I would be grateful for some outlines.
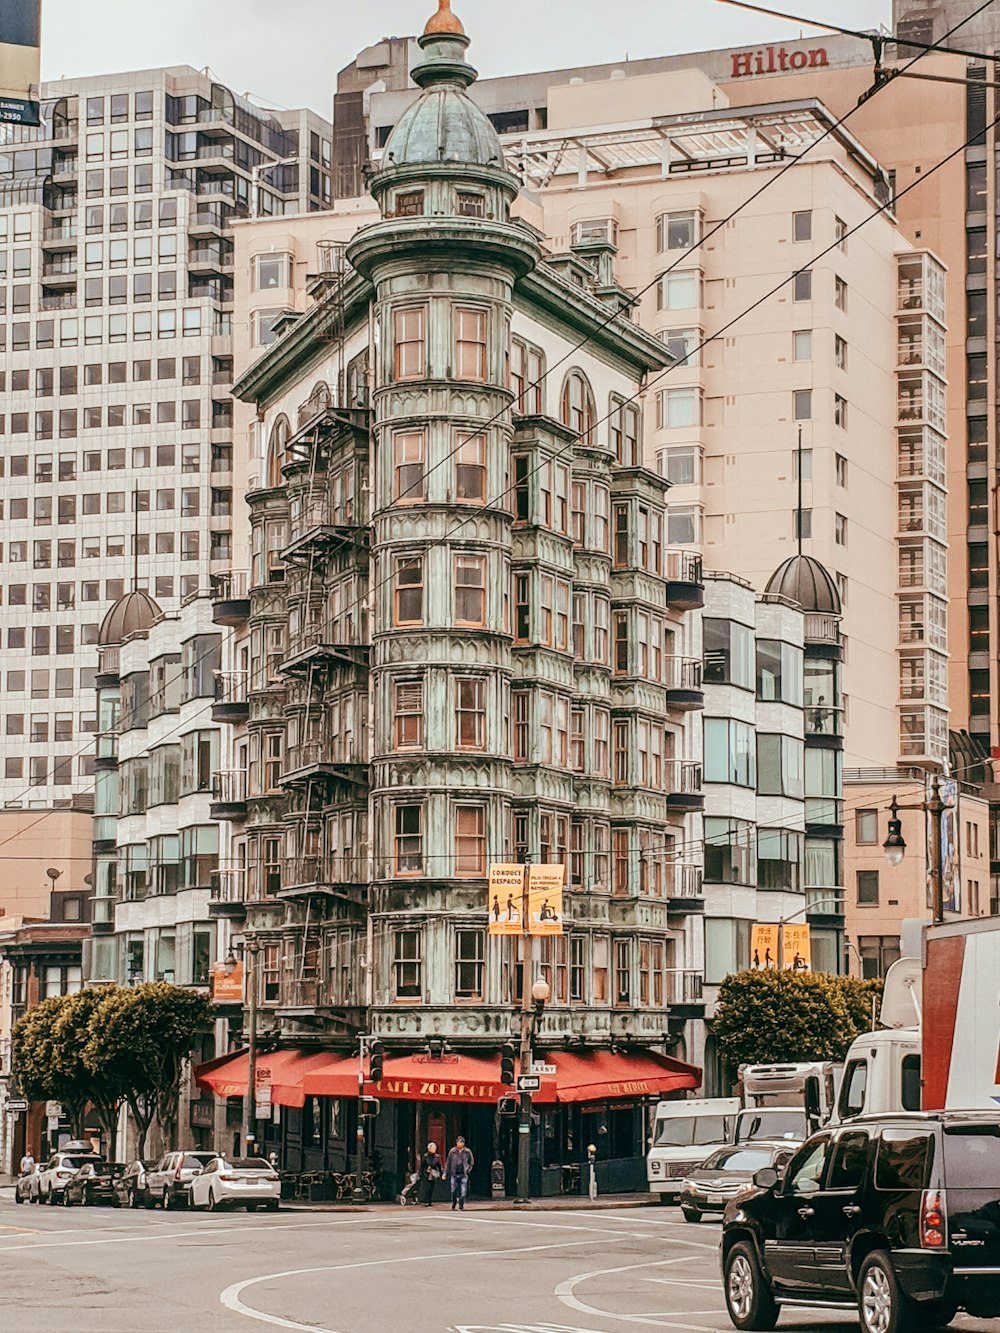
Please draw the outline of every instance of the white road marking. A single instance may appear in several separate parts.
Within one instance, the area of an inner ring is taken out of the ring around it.
[[[208,1225],[194,1231],[169,1231],[165,1229],[151,1235],[100,1236],[90,1239],[71,1240],[50,1242],[46,1241],[30,1245],[0,1245],[0,1252],[30,1253],[42,1248],[74,1247],[88,1245],[136,1244],[151,1241],[162,1241],[177,1238],[203,1237],[235,1233],[242,1234],[250,1230],[254,1232],[263,1230],[294,1231],[325,1226],[340,1226],[351,1225],[350,1220],[339,1222],[321,1222],[283,1225],[279,1224],[258,1224],[250,1229],[246,1226],[223,1227]]]
[[[696,1325],[663,1318],[660,1313],[636,1314],[618,1314],[589,1305],[575,1296],[575,1289],[579,1284],[593,1278],[634,1272],[642,1268],[659,1267],[686,1261],[687,1255],[678,1258],[628,1265],[616,1268],[596,1270],[578,1275],[559,1284],[554,1293],[561,1302],[573,1309],[598,1318],[686,1331],[690,1333],[708,1333],[704,1325]],[[704,1316],[725,1315],[725,1309],[684,1311],[687,1316]],[[680,1244],[698,1244],[693,1242],[676,1241]]]
[[[299,1333],[339,1333],[339,1331],[322,1327],[313,1323],[306,1324],[256,1310],[244,1304],[241,1298],[244,1291],[259,1284],[291,1278],[385,1266],[478,1257],[491,1258],[591,1245],[611,1243],[606,1234],[603,1240],[571,1241],[508,1248],[501,1250],[474,1250],[403,1256],[395,1258],[366,1260],[336,1265],[298,1269],[257,1276],[231,1285],[220,1294],[220,1302],[235,1313],[278,1327],[295,1330]],[[630,1233],[618,1233],[621,1239],[635,1239]],[[577,1231],[584,1228],[569,1228]]]

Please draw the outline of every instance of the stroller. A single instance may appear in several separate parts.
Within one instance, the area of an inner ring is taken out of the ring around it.
[[[408,1177],[408,1182],[404,1187],[402,1191],[397,1197],[398,1202],[401,1206],[414,1205],[417,1203],[417,1188],[420,1178],[419,1172],[412,1172]]]

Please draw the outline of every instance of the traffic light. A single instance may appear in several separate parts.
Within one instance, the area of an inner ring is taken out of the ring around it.
[[[383,1079],[384,1046],[379,1040],[373,1040],[369,1045],[370,1069],[369,1078],[372,1083],[377,1085]]]
[[[362,1118],[374,1118],[380,1113],[380,1103],[379,1099],[371,1097],[361,1097],[359,1104],[359,1116]]]
[[[515,1081],[515,1062],[517,1053],[516,1046],[512,1041],[508,1041],[501,1049],[501,1069],[500,1080],[502,1084],[513,1085]]]
[[[498,1099],[497,1106],[497,1114],[500,1116],[514,1116],[518,1114],[519,1110],[519,1106],[518,1099],[513,1096],[503,1096]]]

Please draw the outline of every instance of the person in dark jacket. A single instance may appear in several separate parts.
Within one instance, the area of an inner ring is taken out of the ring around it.
[[[450,1188],[452,1203],[452,1210],[458,1209],[464,1211],[464,1202],[468,1190],[469,1176],[474,1165],[474,1156],[468,1148],[463,1137],[458,1135],[454,1147],[449,1151],[445,1167],[445,1174]]]
[[[432,1200],[434,1185],[436,1181],[441,1179],[443,1174],[443,1165],[440,1157],[437,1152],[437,1145],[433,1141],[428,1143],[426,1152],[421,1155],[419,1166],[419,1183],[418,1202],[428,1207],[432,1207]]]

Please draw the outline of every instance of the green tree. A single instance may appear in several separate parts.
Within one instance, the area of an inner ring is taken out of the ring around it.
[[[91,1067],[84,1059],[84,1051],[90,1039],[92,1017],[100,1002],[101,991],[84,990],[76,994],[46,999],[23,1016],[14,1028],[12,1059],[22,1093],[32,1100],[54,1100],[61,1103],[76,1133],[82,1134],[87,1105],[91,1105],[113,1151],[118,1115],[122,1099],[121,1093],[107,1069]]]
[[[720,986],[718,1005],[712,1028],[721,1055],[734,1067],[741,1064],[842,1059],[854,1038],[870,1026],[872,984],[834,975],[768,971],[746,971],[728,976]]]
[[[170,1137],[176,1126],[177,1102],[181,1075],[199,1034],[211,1028],[212,1010],[208,999],[199,993],[159,981],[131,987],[111,987],[100,992],[100,1002],[95,1011],[82,1059],[91,1071],[103,1071],[127,1101],[140,1132],[140,1155],[145,1151],[146,1137],[154,1121],[158,1121]]]

